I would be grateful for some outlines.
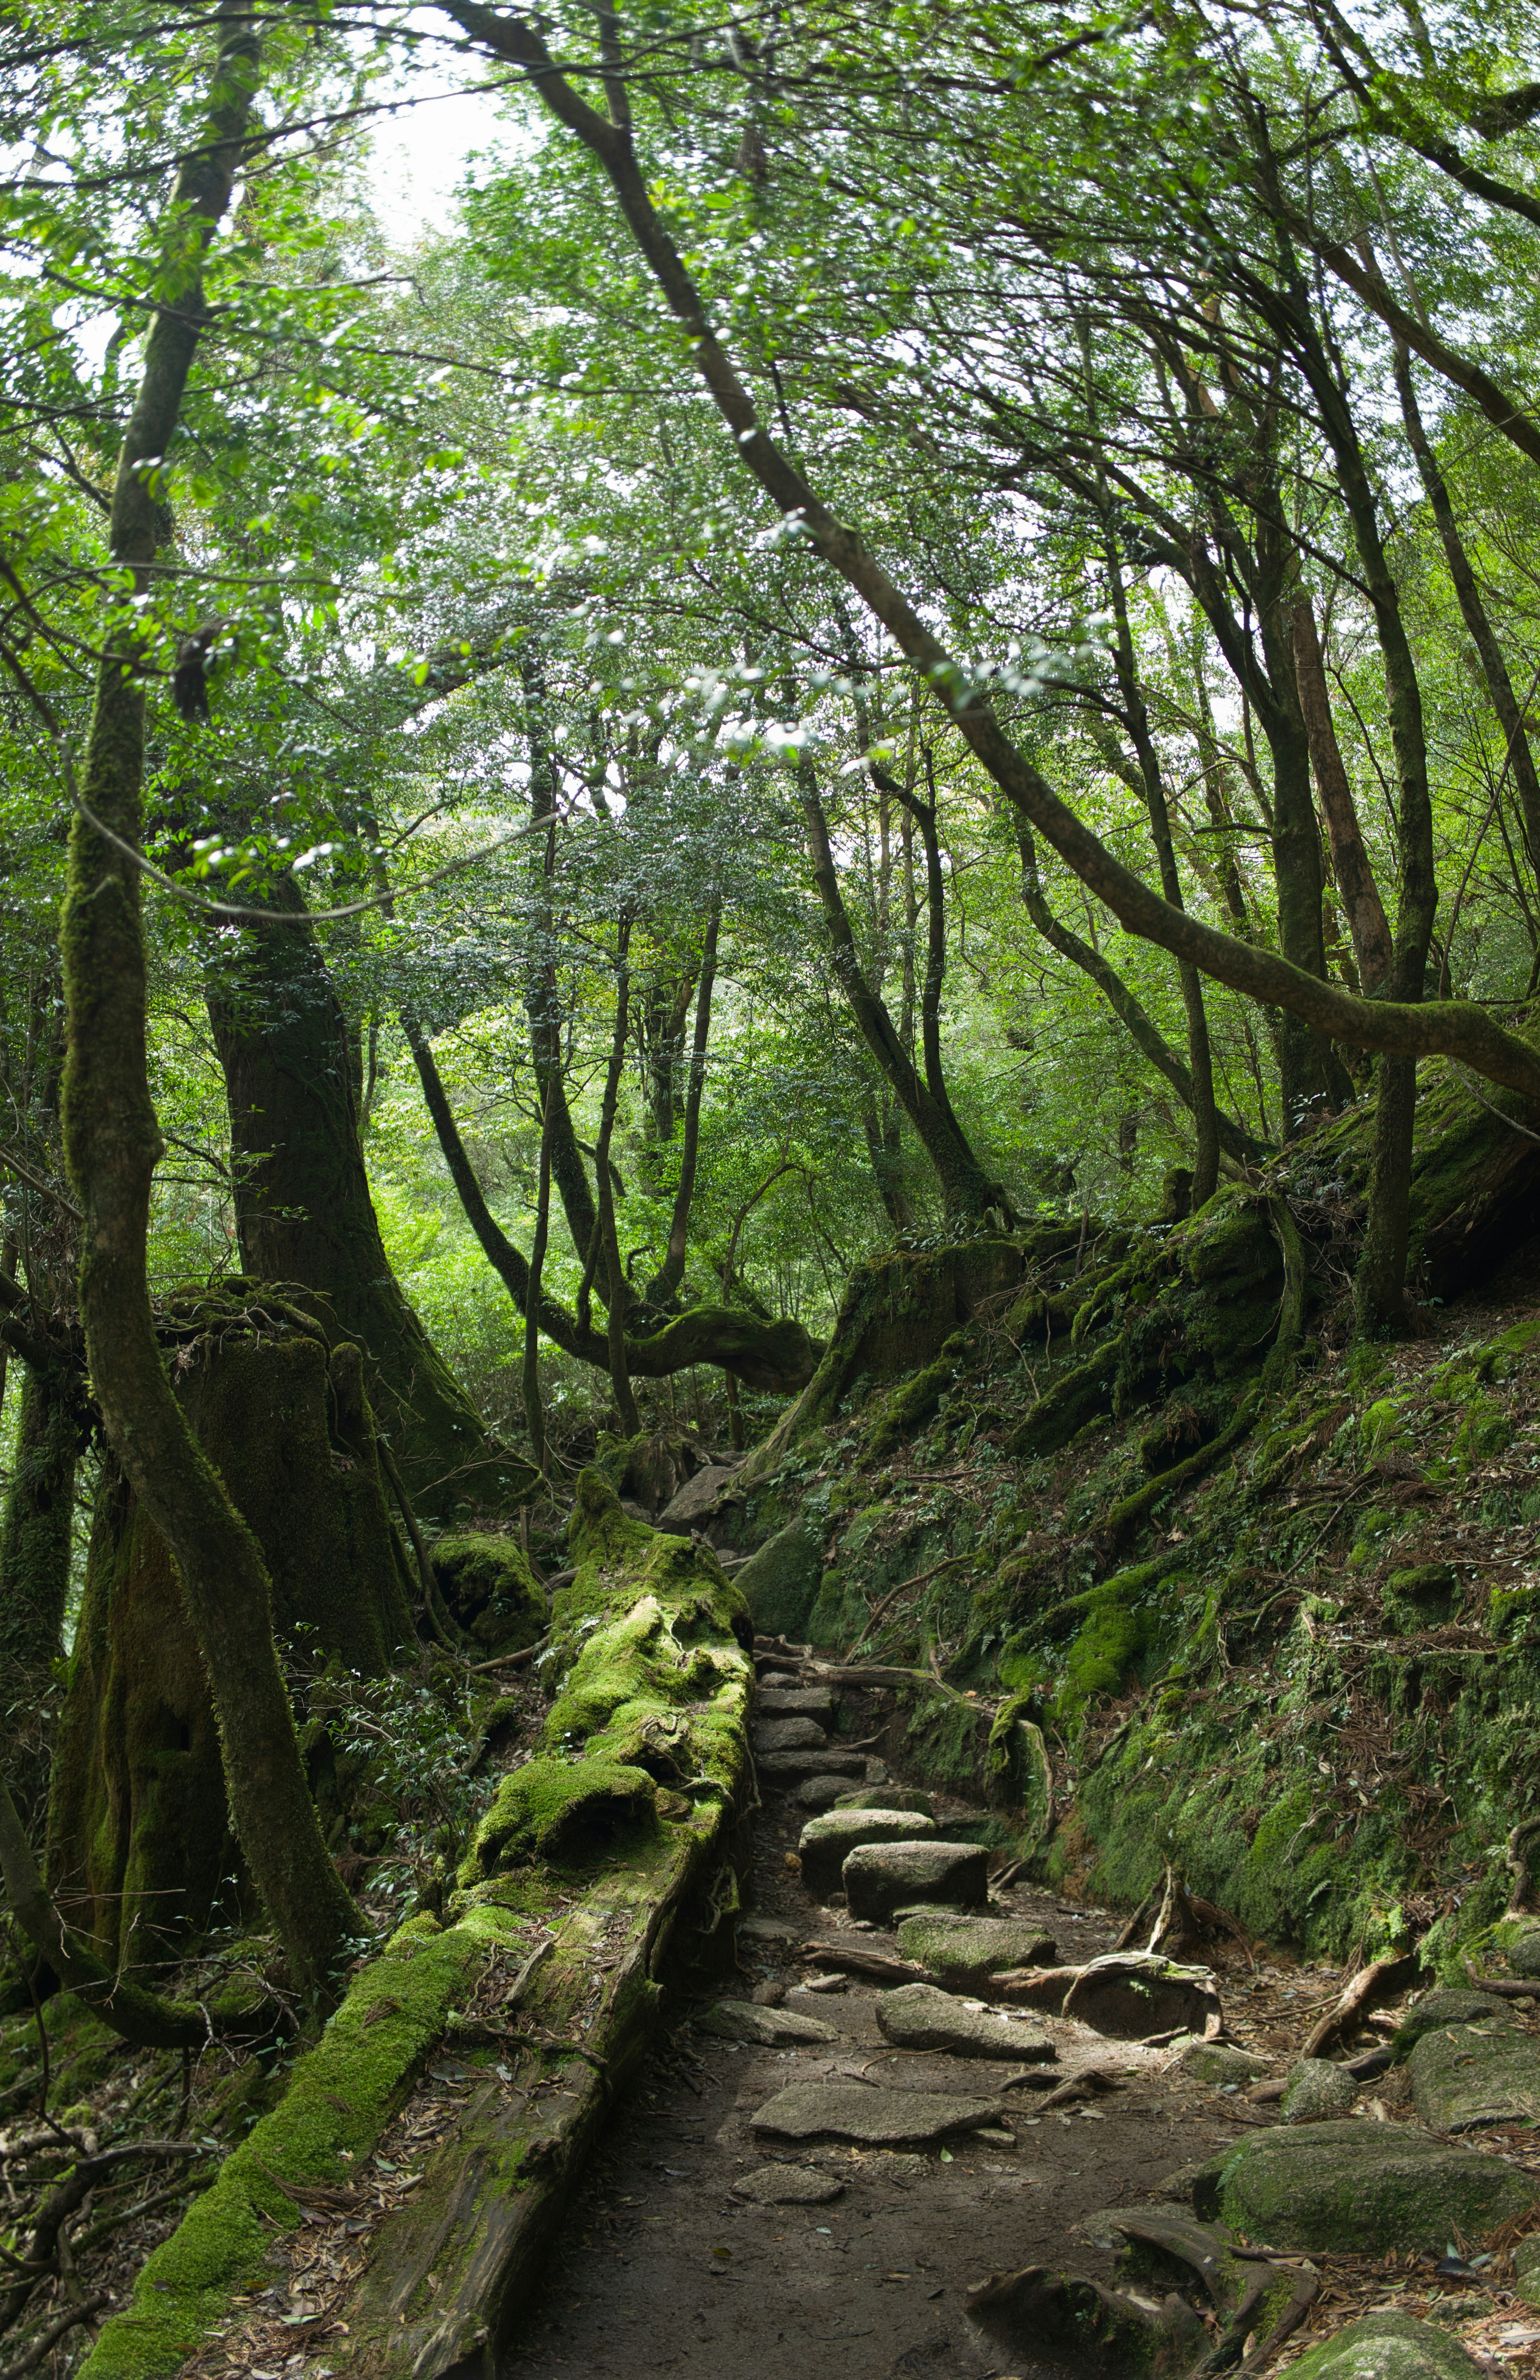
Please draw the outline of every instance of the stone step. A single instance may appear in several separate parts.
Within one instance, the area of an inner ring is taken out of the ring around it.
[[[877,2004],[877,2022],[885,2038],[901,2050],[1012,2061],[1017,2064],[1055,2063],[1058,2054],[1055,2045],[1025,2020],[988,2010],[926,1983],[915,1983],[883,1993]]]
[[[761,1780],[776,1785],[790,1784],[812,1776],[835,1775],[849,1779],[865,1777],[867,1765],[867,1755],[858,1753],[843,1753],[811,1747],[765,1753],[758,1761]]]
[[[828,1741],[826,1731],[813,1719],[803,1716],[782,1718],[773,1718],[756,1725],[753,1730],[754,1750],[760,1755],[779,1753],[806,1748],[824,1748]]]
[[[835,1808],[809,1821],[802,1829],[798,1846],[803,1883],[817,1899],[827,1900],[843,1891],[842,1874],[847,1855],[861,1845],[912,1841],[933,1834],[935,1823],[911,1812],[857,1807]]]
[[[964,1909],[985,1907],[988,1900],[988,1852],[982,1846],[911,1839],[897,1843],[866,1844],[849,1852],[842,1873],[850,1914],[886,1925],[900,1906],[938,1904]]]
[[[821,2139],[884,2148],[918,2148],[939,2144],[960,2134],[1006,2127],[1008,2109],[999,2102],[960,2095],[861,2084],[819,2082],[794,2084],[776,2095],[747,2119],[758,2136],[802,2141]]]
[[[762,1687],[756,1695],[755,1715],[763,1719],[800,1717],[811,1718],[824,1726],[831,1720],[835,1706],[833,1698],[827,1688],[813,1686],[774,1691]]]

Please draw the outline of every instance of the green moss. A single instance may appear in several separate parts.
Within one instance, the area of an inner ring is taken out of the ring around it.
[[[466,1888],[506,1868],[541,1861],[563,1866],[575,1865],[613,1848],[616,1839],[655,1822],[657,1794],[654,1781],[643,1770],[603,1760],[537,1758],[505,1776],[479,1825],[459,1873],[459,1884]]]
[[[448,1931],[429,1937],[417,1926],[404,1928],[356,1982],[317,2044],[297,2065],[284,2098],[229,2157],[168,2241],[153,2252],[139,2273],[129,2309],[109,2320],[81,2371],[94,2380],[154,2380],[176,2372],[236,2296],[263,2286],[273,2277],[267,2253],[273,2235],[296,2230],[303,2218],[280,2182],[342,2184],[350,2179],[350,2165],[369,2153],[405,2099],[453,2006],[464,1998],[493,1949],[517,1939],[507,1919],[493,1910],[478,1910]]]
[[[800,1514],[757,1550],[738,1572],[734,1583],[746,1599],[757,1629],[801,1641],[819,1591],[821,1563],[819,1533]]]
[[[467,1533],[441,1537],[431,1549],[432,1570],[443,1598],[459,1624],[488,1649],[516,1650],[535,1641],[545,1628],[549,1600],[516,1542],[507,1536]]]

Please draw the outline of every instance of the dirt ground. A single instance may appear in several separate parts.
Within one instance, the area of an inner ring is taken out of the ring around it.
[[[569,2214],[544,2292],[526,2311],[505,2368],[519,2380],[577,2373],[591,2380],[684,2372],[714,2380],[962,2380],[1006,2373],[1035,2380],[1034,2367],[1002,2358],[975,2338],[964,2317],[965,2290],[992,2273],[1044,2261],[1110,2278],[1111,2257],[1076,2231],[1085,2214],[1157,2196],[1167,2176],[1271,2119],[1166,2070],[1164,2054],[1109,2041],[1079,2025],[1040,2021],[1059,2047],[1058,2077],[1089,2063],[1125,2070],[1122,2086],[1089,2105],[1037,2117],[1029,2090],[1006,2093],[1014,2148],[960,2140],[940,2155],[758,2144],[746,2119],[788,2082],[840,2077],[900,2090],[953,2090],[990,2098],[1010,2069],[988,2060],[895,2053],[877,2029],[875,1988],[813,1993],[800,1987],[796,1941],[830,1936],[847,1920],[812,1903],[786,1860],[807,1813],[784,1798],[772,1800],[758,1819],[755,1914],[789,1922],[793,1942],[746,1946],[744,1983],[785,1983],[787,2008],[818,2015],[840,2034],[839,2044],[782,2052],[719,2043],[684,2024],[624,2103]],[[1046,1925],[1067,1961],[1110,1948],[1114,1923],[1099,1912],[1064,1907],[1030,1889],[997,1895],[999,1911]],[[772,2158],[813,2168],[843,2185],[829,2204],[762,2206],[735,2200],[733,2186]],[[861,1947],[898,1954],[893,1937],[862,1930]]]

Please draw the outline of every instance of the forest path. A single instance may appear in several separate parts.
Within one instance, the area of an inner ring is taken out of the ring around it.
[[[522,2380],[575,2373],[593,2380],[681,2373],[718,2380],[972,2380],[1033,2370],[989,2345],[964,2317],[966,2289],[993,2273],[1045,2262],[1110,2280],[1113,2257],[1077,2229],[1085,2215],[1159,2196],[1167,2176],[1273,2118],[1167,2068],[1167,2056],[1057,2019],[1031,2021],[1055,2046],[1054,2082],[1093,2064],[1122,2075],[1121,2085],[1089,2103],[1037,2114],[1031,2090],[1000,2087],[1021,2063],[895,2051],[878,2028],[876,1987],[808,1990],[817,1972],[795,1954],[812,1936],[899,1957],[898,1939],[813,1900],[789,1860],[810,1810],[769,1782],[755,1824],[749,1918],[738,1930],[739,1974],[725,1995],[784,1986],[783,2010],[819,2018],[837,2038],[784,2048],[730,2043],[682,2023],[622,2105],[569,2210],[543,2291],[526,2308],[503,2368]],[[749,2119],[794,2082],[1001,2099],[1011,2113],[992,2142],[960,2134],[925,2154],[758,2137]],[[991,1912],[1041,1925],[1069,1964],[1110,1949],[1119,1921],[1093,1907],[1069,1907],[1028,1888],[991,1892]],[[781,2188],[794,2172],[794,2187],[829,2192],[825,2204],[757,2204],[734,2194],[749,2183]],[[939,1833],[964,1805],[936,1795]]]

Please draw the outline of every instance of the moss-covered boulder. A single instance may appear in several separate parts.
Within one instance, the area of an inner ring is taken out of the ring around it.
[[[1504,2015],[1422,2034],[1406,2061],[1417,2114],[1433,2131],[1449,2133],[1461,2132],[1494,2124],[1533,2123],[1540,2114],[1540,2053],[1532,2035]]]
[[[1486,2369],[1448,2333],[1404,2313],[1388,2311],[1364,2316],[1305,2354],[1292,2368],[1293,2380],[1472,2380]]]
[[[443,1536],[432,1547],[430,1558],[435,1580],[448,1608],[464,1630],[490,1651],[517,1650],[534,1642],[544,1630],[548,1617],[548,1598],[515,1540],[494,1534],[467,1533]]]
[[[658,1789],[645,1770],[601,1759],[538,1758],[505,1776],[478,1828],[458,1878],[465,1889],[497,1874],[540,1860],[561,1866],[576,1864],[611,1848],[618,1838],[654,1821]]]
[[[916,1813],[930,1820],[935,1815],[932,1796],[920,1789],[895,1785],[882,1785],[842,1791],[834,1799],[834,1807]]]
[[[1449,1988],[1428,1992],[1407,2010],[1393,2039],[1398,2057],[1404,2058],[1425,2034],[1491,2020],[1508,2021],[1508,2012],[1501,1998],[1473,1990]]]
[[[1442,2254],[1450,2239],[1475,2240],[1540,2203],[1540,2183],[1492,2157],[1438,2140],[1413,2127],[1348,2119],[1265,2131],[1221,2151],[1193,2177],[1193,2204],[1201,2219],[1220,2221],[1259,2244],[1287,2250]]]
[[[817,1531],[800,1515],[767,1541],[737,1572],[735,1583],[747,1603],[758,1631],[801,1642],[819,1590],[822,1569],[820,1543]]]
[[[1324,2058],[1305,2058],[1291,2069],[1279,2112],[1282,2121],[1290,2124],[1315,2123],[1344,2117],[1350,2112],[1359,2089],[1355,2078],[1341,2066]]]
[[[1055,1965],[1058,1954],[1052,1936],[1025,1921],[964,1916],[940,1910],[903,1916],[897,1931],[902,1956],[924,1966],[932,1982],[953,1990],[986,1991],[991,1977],[1021,1968]]]

